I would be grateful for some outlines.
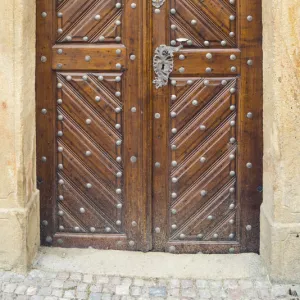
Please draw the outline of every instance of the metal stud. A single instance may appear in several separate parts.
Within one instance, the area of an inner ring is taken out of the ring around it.
[[[135,113],[137,111],[136,107],[132,107],[131,110],[131,112]]]
[[[235,4],[235,0],[229,0],[229,3],[233,5]]]
[[[136,227],[137,226],[137,222],[136,221],[132,221],[132,223],[131,223],[133,227]]]
[[[173,177],[172,180],[173,183],[177,183],[178,181],[179,180],[175,177]]]
[[[47,60],[46,56],[41,56],[41,62],[45,63]]]
[[[223,86],[227,85],[227,80],[222,80],[221,83]]]
[[[105,230],[105,232],[109,233],[110,231],[111,233],[111,228],[110,227],[106,227]]]
[[[234,193],[235,192],[235,188],[233,187],[232,186],[229,190],[230,193]]]
[[[171,112],[170,115],[173,119],[174,118],[177,116],[177,113],[175,112]]]
[[[205,190],[203,190],[200,192],[201,196],[206,196],[207,195],[207,191]]]
[[[62,34],[63,33],[63,29],[62,28],[58,28],[57,31],[58,34]]]
[[[229,19],[232,21],[235,20],[235,16],[234,15],[230,15]]]
[[[61,170],[63,169],[63,164],[58,164],[58,169]]]
[[[229,239],[233,239],[235,235],[233,234],[235,233],[230,233],[229,235]]]
[[[80,213],[85,213],[85,209],[82,207],[79,209]]]
[[[81,39],[83,39],[83,41],[87,42],[89,38],[87,37],[89,36],[85,36]]]
[[[234,111],[236,107],[234,106],[236,105],[231,105],[230,108],[231,111]]]
[[[98,13],[96,16],[95,14],[94,20],[98,21],[102,18],[101,17]]]
[[[230,54],[230,60],[236,60],[236,55],[232,54],[231,56]]]
[[[209,80],[205,79],[207,80],[204,80],[204,85],[207,85],[205,86],[209,85],[210,81],[209,83]]]
[[[177,129],[176,128],[172,128],[171,132],[174,134],[178,133],[177,132]]]
[[[171,144],[171,148],[174,152],[177,148],[177,146],[173,144],[172,146]]]
[[[42,12],[41,16],[44,18],[48,17],[47,16],[47,13],[46,12]]]
[[[119,188],[117,188],[116,191],[117,194],[121,194],[122,190]]]
[[[63,17],[63,13],[62,12],[58,12],[57,15],[58,18],[62,18]]]
[[[41,158],[42,162],[46,162],[47,160],[48,159],[44,156]]]
[[[206,56],[207,59],[212,59],[212,54],[211,53],[207,53]]]
[[[116,8],[120,9],[118,8],[121,8],[122,5],[120,4],[122,3],[116,3],[115,7],[116,5]]]
[[[117,220],[116,223],[116,225],[120,226],[121,225],[121,221],[119,220]]]
[[[160,114],[159,113],[155,113],[154,117],[156,118],[154,119],[159,119],[160,118]]]
[[[174,86],[176,86],[177,82],[176,80],[171,80],[171,84]]]
[[[174,200],[177,196],[177,195],[174,191],[171,195],[171,196]]]
[[[252,227],[251,225],[246,225],[246,230],[249,231],[253,228]]]
[[[205,73],[211,73],[212,72],[212,68],[208,67],[207,67],[205,71],[207,72]]]
[[[91,187],[92,189],[92,184],[91,183],[87,183],[86,186],[86,188],[90,189]]]
[[[247,118],[252,119],[253,117],[253,113],[252,112],[248,112],[247,114]]]
[[[169,248],[169,252],[175,252],[176,249],[175,246],[170,246]]]
[[[131,55],[130,56],[130,60],[134,61],[136,58],[137,57],[133,54]]]
[[[180,234],[179,238],[182,239],[186,238],[185,237],[185,234]]]
[[[231,72],[236,72],[237,70],[238,69],[234,66],[233,66],[230,68]]]
[[[95,227],[90,227],[90,231],[93,232],[97,231],[96,230]]]
[[[176,229],[177,227],[177,225],[176,224],[172,224],[171,227],[172,229]]]
[[[173,46],[177,45],[176,44],[176,41],[175,40],[171,40],[170,44]]]
[[[135,244],[135,242],[131,240],[130,242],[129,240],[129,246],[133,247]]]
[[[95,99],[96,102],[98,102],[102,99],[101,98],[100,96],[96,96]]]
[[[117,69],[121,69],[122,65],[119,63],[117,63],[116,66]],[[119,79],[118,81],[120,81]],[[116,78],[117,78],[117,77],[116,76]]]
[[[137,157],[136,156],[132,156],[130,159],[131,162],[134,163],[137,161]]]
[[[58,183],[61,185],[65,184],[64,183],[64,180],[63,179],[59,179]]]
[[[134,8],[132,9],[136,8],[136,3],[132,3],[131,6],[131,8]]]
[[[249,161],[246,165],[247,168],[252,168],[252,163],[250,162]]]
[[[116,177],[120,178],[121,176],[122,178],[122,172],[117,172],[116,175]]]
[[[63,201],[64,199],[63,195],[59,195],[58,198],[60,201]]]
[[[62,87],[62,83],[58,83],[57,86],[58,89],[61,89]]]
[[[160,231],[161,231],[159,227],[156,227],[155,230],[156,233],[160,233]]]
[[[191,19],[191,24],[194,25],[198,24],[197,23],[197,21],[193,19],[192,21]]]
[[[92,119],[86,119],[85,123],[88,125],[90,125],[92,121],[90,120]]]
[[[187,43],[187,45],[191,46],[193,43],[191,40],[188,40]]]
[[[88,76],[87,75],[83,75],[82,78],[85,82],[86,81],[88,80]]]
[[[99,77],[98,75],[98,80],[101,81],[103,81],[104,77],[100,75]]]
[[[121,127],[121,125],[120,124],[116,124],[115,127],[116,129],[120,129]]]
[[[230,37],[234,37],[235,35],[235,33],[234,32],[230,32],[229,35]]]
[[[218,238],[218,234],[216,232],[214,235],[213,233],[213,238]]]
[[[214,216],[210,215],[206,218],[209,220],[213,220],[213,217]]]
[[[63,231],[64,230],[64,226],[60,225],[59,228],[60,231]]]
[[[72,79],[72,76],[68,75],[67,77],[66,75],[66,80],[69,81],[73,80]]]
[[[230,154],[229,157],[230,161],[231,160],[235,159],[235,155],[234,154]]]
[[[230,224],[234,224],[234,219],[230,219],[229,222]]]
[[[72,36],[68,36],[67,35],[66,40],[70,42],[71,40],[72,42]]]
[[[155,166],[156,168],[160,168],[161,164],[159,162],[155,162]]]
[[[235,126],[235,121],[233,120],[231,121],[230,122],[230,126],[233,126],[231,127]]]
[[[193,80],[187,80],[187,84],[190,85],[194,84],[193,83]]]
[[[171,209],[171,213],[174,215],[177,214],[177,210],[175,209]]]
[[[47,226],[48,225],[48,221],[47,220],[43,220],[42,223],[42,225]]]
[[[119,91],[118,90],[115,94],[116,97],[120,97],[121,96],[121,92]]]
[[[172,8],[170,11],[171,14],[176,14],[176,9]]]
[[[59,146],[61,147],[58,147],[58,152],[63,152],[63,147]]]
[[[181,73],[184,73],[185,72],[185,68],[183,67],[181,67],[177,70]]]
[[[120,113],[122,109],[120,107],[116,107],[118,108],[115,108],[115,112],[118,113]]]
[[[177,28],[178,27],[174,24],[172,24],[171,27],[172,30],[176,30]]]
[[[230,171],[229,175],[232,177],[235,176],[235,171]]]
[[[104,36],[100,36],[99,39],[100,42],[102,42],[106,39],[105,38]]]
[[[199,126],[200,130],[202,131],[206,130],[206,126],[202,124],[202,125]]]
[[[120,20],[116,20],[115,24],[117,25],[115,26],[120,26],[121,25],[121,21]]]
[[[85,152],[85,156],[88,156],[86,157],[91,156],[91,150],[90,152],[89,150]]]
[[[116,143],[117,146],[119,146],[123,143],[122,142],[121,140],[117,140]]]
[[[253,18],[250,14],[248,17],[247,15],[247,19],[250,23],[253,19]]]
[[[121,81],[121,77],[120,76],[116,76],[115,78],[115,82],[120,82]]]
[[[185,58],[186,57],[182,54],[179,55],[179,60],[184,60]]]
[[[85,61],[88,62],[91,60],[91,56],[87,55],[86,57],[85,55]]]
[[[235,251],[235,249],[233,248],[229,248],[228,252],[229,250],[229,253],[234,253]]]
[[[116,52],[117,55],[120,55],[122,51],[120,50],[122,49],[117,49]]]
[[[230,210],[234,209],[235,205],[234,204],[230,204],[229,207]]]
[[[198,233],[197,238],[202,239],[203,238],[203,234],[199,234]]]
[[[247,65],[252,66],[253,64],[253,60],[249,59],[247,62]]]
[[[122,161],[121,157],[117,157],[116,160],[117,162],[121,162]]]
[[[224,40],[221,41],[221,46],[226,46],[227,42]]]
[[[177,162],[176,161],[172,161],[171,163],[173,167],[176,167],[177,166]]]
[[[47,108],[46,110],[45,108],[41,110],[42,115],[43,114],[47,114]]]
[[[231,95],[232,94],[236,92],[236,89],[235,88],[231,88],[230,91]]]
[[[204,41],[204,45],[207,46],[211,45],[210,44],[210,42],[208,41]]]
[[[233,137],[230,138],[230,143],[232,143],[232,144],[236,142],[236,139]]]
[[[201,157],[200,160],[201,163],[203,163],[207,160],[206,159],[205,157]]]
[[[51,236],[47,236],[46,239],[47,244],[48,243],[52,243],[52,237]]]
[[[197,100],[193,100],[192,103],[192,105],[197,106],[198,105],[198,101]]]
[[[64,214],[65,213],[61,210],[59,210],[58,213],[59,216],[63,216]]]

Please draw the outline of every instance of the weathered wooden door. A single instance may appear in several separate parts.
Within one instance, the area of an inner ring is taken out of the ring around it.
[[[259,207],[261,203],[262,179],[262,136],[261,11],[260,0],[151,0],[132,1],[92,0],[37,0],[37,143],[38,183],[41,194],[41,244],[66,247],[91,247],[109,249],[168,251],[178,253],[218,253],[258,251],[259,239]]]

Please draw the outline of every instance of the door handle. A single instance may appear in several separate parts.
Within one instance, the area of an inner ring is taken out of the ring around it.
[[[152,0],[152,4],[155,8],[159,8],[164,4],[165,0]]]
[[[177,38],[179,39],[175,39],[181,44],[179,46],[175,47],[171,46],[161,45],[155,49],[154,55],[153,58],[153,65],[154,71],[156,75],[155,79],[153,81],[157,89],[167,85],[168,83],[170,73],[173,71],[174,63],[173,59],[174,55],[174,53],[179,51],[183,47],[182,43],[187,41],[189,39],[181,38]]]

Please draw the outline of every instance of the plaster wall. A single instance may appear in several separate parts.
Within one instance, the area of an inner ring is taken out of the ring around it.
[[[35,0],[0,0],[0,7],[0,71],[0,141],[0,229],[0,267],[24,271],[35,255],[39,245],[39,195],[36,188],[35,141],[35,39]]]
[[[271,277],[275,281],[300,282],[300,154],[300,117],[300,4],[299,0],[263,0],[263,36],[264,72],[264,188],[263,203],[261,209],[261,236],[260,247],[261,255],[267,266]]]

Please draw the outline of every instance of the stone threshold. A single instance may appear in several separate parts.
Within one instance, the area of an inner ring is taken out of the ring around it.
[[[212,280],[235,279],[246,279],[267,277],[267,272],[259,255],[254,253],[238,254],[175,254],[155,252],[150,252],[146,253],[138,252],[108,250],[61,248],[55,248],[41,247],[35,260],[33,267],[43,271],[58,272],[75,272],[99,275],[119,276],[126,277],[161,278],[183,278]]]

